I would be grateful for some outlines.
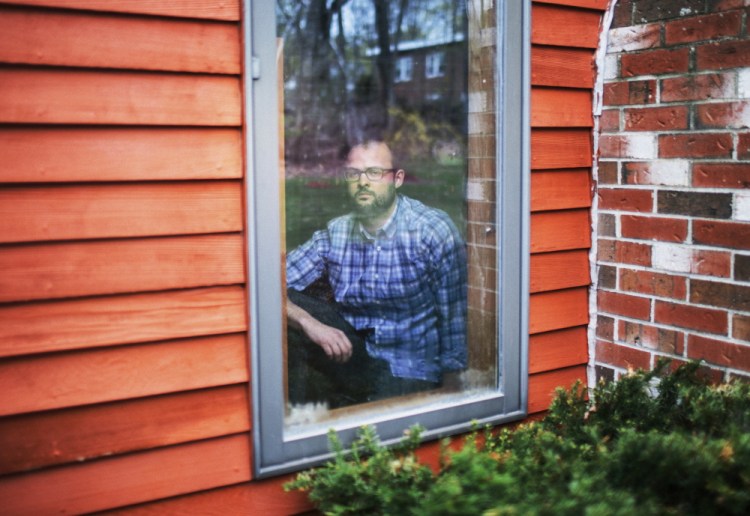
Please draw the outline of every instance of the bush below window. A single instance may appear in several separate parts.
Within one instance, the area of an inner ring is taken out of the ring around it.
[[[577,384],[569,391],[559,390],[545,419],[510,429],[478,431],[468,436],[460,449],[449,448],[446,440],[437,473],[417,460],[415,451],[419,446],[419,428],[411,428],[399,444],[390,448],[380,444],[373,428],[363,428],[350,450],[345,450],[333,432],[330,437],[336,458],[320,468],[302,473],[285,487],[308,491],[311,501],[325,514],[442,515],[523,515],[742,514],[750,514],[750,385],[738,382],[713,387],[700,377],[698,363],[684,365],[669,375],[667,363],[662,363],[652,372],[638,372],[623,377],[617,382],[597,385],[589,399],[584,388]]]

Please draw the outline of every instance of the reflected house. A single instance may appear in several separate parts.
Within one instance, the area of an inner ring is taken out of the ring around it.
[[[394,85],[393,90],[396,104],[421,112],[433,112],[438,105],[438,112],[447,109],[461,109],[466,100],[467,82],[467,56],[465,39],[462,34],[457,34],[454,38],[441,40],[417,40],[400,43],[394,53]]]

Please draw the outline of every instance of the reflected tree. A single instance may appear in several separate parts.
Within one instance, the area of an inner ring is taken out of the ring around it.
[[[278,33],[284,44],[285,104],[285,134],[288,165],[306,167],[313,163],[325,163],[337,158],[343,144],[351,144],[353,139],[362,139],[394,131],[390,111],[397,103],[394,85],[395,65],[402,42],[429,42],[454,37],[462,32],[465,14],[464,0],[277,0]]]

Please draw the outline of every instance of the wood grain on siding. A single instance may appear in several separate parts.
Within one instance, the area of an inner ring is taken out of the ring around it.
[[[0,269],[5,272],[0,277],[0,301],[21,301],[198,287],[237,284],[243,283],[245,279],[243,257],[244,240],[242,234],[213,235],[67,243],[14,245],[0,248]]]
[[[611,0],[532,0],[536,4],[552,4],[564,6],[579,7],[583,8],[596,9],[602,11],[606,9]]]
[[[250,431],[248,391],[245,385],[230,386],[56,411],[49,411],[0,419],[0,475],[85,460]]]
[[[532,214],[531,219],[531,253],[590,248],[591,239],[590,228],[590,212],[586,209],[578,209],[549,212],[543,212]]]
[[[588,291],[585,287],[532,294],[530,298],[529,315],[529,331],[533,334],[588,324]]]
[[[224,336],[206,337],[66,353],[17,358],[0,363],[0,388],[4,394],[0,406],[0,415],[9,415],[76,406],[246,382],[248,378],[246,339],[242,333]]]
[[[242,132],[238,129],[212,128],[148,128],[14,127],[0,127],[0,182],[79,182],[214,179],[242,178]]]
[[[579,169],[549,170],[538,170],[531,173],[531,212],[576,208],[586,208],[591,206],[592,196],[590,173],[588,169]]]
[[[588,167],[592,166],[593,156],[592,135],[589,129],[536,129],[531,131],[531,168],[535,170]]]
[[[220,287],[54,301],[46,301],[0,306],[0,357],[137,343],[143,342],[239,332],[247,329],[247,316],[245,290],[239,286]]]
[[[244,482],[251,479],[251,465],[250,438],[245,434],[213,439],[72,465],[5,477],[0,484],[0,497],[3,501],[3,510],[9,514],[82,514]]]
[[[190,72],[238,74],[241,66],[240,37],[239,26],[235,23],[209,23],[189,20],[92,14],[86,13],[0,7],[0,61],[8,63],[44,65]]]
[[[95,71],[64,69],[32,69],[9,67],[0,69],[0,122],[11,123],[84,124],[120,124],[204,126],[235,126],[241,124],[241,83],[239,78],[230,76],[108,71]]]
[[[145,0],[0,0],[0,3],[87,10],[105,12],[115,12],[135,14],[143,14],[206,19],[236,21],[240,20],[240,0]]]
[[[558,387],[569,388],[577,381],[581,381],[582,385],[586,385],[586,365],[580,365],[572,367],[534,374],[529,377],[529,397],[528,410],[530,414],[546,410],[551,402],[555,391]]]
[[[589,209],[591,205],[590,170],[593,159],[591,128],[593,124],[591,89],[594,83],[593,58],[599,35],[600,11],[606,7],[606,0],[557,0],[534,2],[532,7],[531,94],[532,130],[531,139],[531,271],[530,286],[529,399],[528,408],[530,415],[546,410],[557,386],[569,387],[576,379],[586,382],[588,304],[590,225]]]
[[[12,187],[0,188],[0,243],[152,236],[231,232],[241,231],[243,227],[242,201],[243,188],[240,182],[197,182],[61,186],[47,187]]]
[[[563,6],[535,3],[532,8],[532,29],[531,40],[532,44],[548,45],[596,49],[598,44],[601,13],[594,10],[572,9]]]
[[[594,82],[594,51],[590,49],[533,45],[531,51],[531,83],[535,86],[544,86],[578,88],[593,88]]]
[[[577,365],[586,364],[588,360],[588,352],[587,333],[585,325],[576,327],[532,335],[529,341],[529,373],[532,374]]]
[[[580,89],[542,88],[536,87],[531,90],[531,127],[593,127],[592,104],[592,93],[588,90]]]
[[[530,289],[532,293],[562,289],[587,285],[590,283],[590,275],[587,248],[578,250],[532,254],[530,261]]]
[[[305,493],[297,491],[285,492],[282,485],[293,479],[295,475],[284,475],[263,480],[187,495],[107,512],[111,516],[160,516],[166,514],[190,514],[208,516],[220,516],[240,514],[255,515],[287,515],[306,514],[314,508]]]

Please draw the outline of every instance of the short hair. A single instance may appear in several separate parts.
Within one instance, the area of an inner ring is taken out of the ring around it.
[[[402,168],[396,163],[402,163],[401,159],[396,154],[392,146],[384,138],[370,138],[366,139],[358,139],[350,143],[345,144],[341,147],[340,158],[342,162],[346,161],[353,148],[361,146],[366,147],[373,145],[383,145],[388,149],[391,154],[392,166],[396,169]]]

